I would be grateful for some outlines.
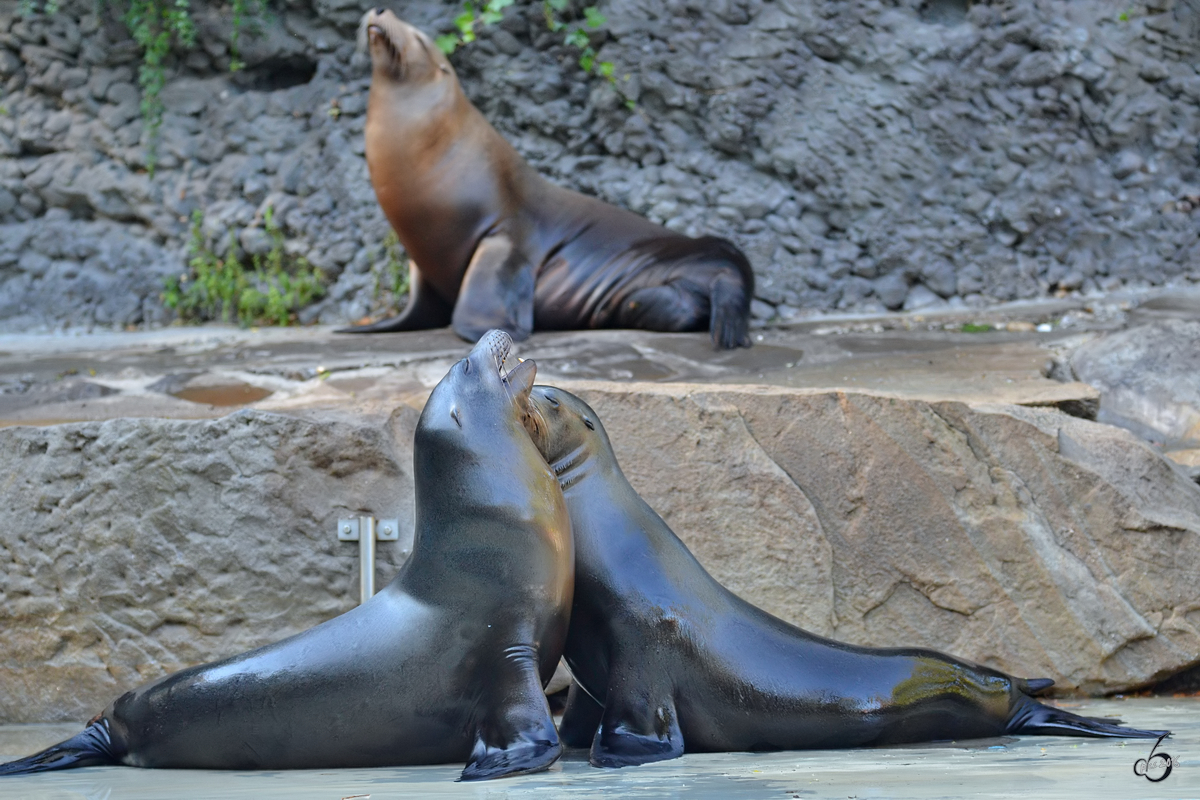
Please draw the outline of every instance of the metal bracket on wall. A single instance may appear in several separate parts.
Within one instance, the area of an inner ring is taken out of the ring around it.
[[[337,525],[337,536],[339,541],[358,541],[360,560],[359,566],[360,604],[365,602],[374,595],[375,557],[375,541],[397,541],[399,537],[398,519],[386,519],[376,520],[368,515],[355,518],[339,519]]]

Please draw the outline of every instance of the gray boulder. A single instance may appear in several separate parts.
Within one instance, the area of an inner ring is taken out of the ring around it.
[[[1078,379],[1094,386],[1102,392],[1098,420],[1127,428],[1164,449],[1168,455],[1200,479],[1200,320],[1164,319],[1104,336],[1080,346],[1070,358],[1070,367]]]

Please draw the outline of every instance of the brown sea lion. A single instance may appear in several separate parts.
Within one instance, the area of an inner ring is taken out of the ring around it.
[[[428,37],[387,10],[375,9],[363,19],[373,67],[365,134],[370,178],[381,207],[410,257],[410,303],[400,316],[345,331],[358,333],[417,330],[449,325],[470,342],[492,327],[502,329],[521,340],[535,329],[640,328],[658,331],[708,331],[718,347],[749,346],[748,322],[754,279],[748,260],[731,242],[715,237],[692,238],[673,232],[633,213],[552,184],[536,173],[465,97],[451,64]]]
[[[558,477],[569,510],[576,549],[576,586],[565,656],[575,678],[559,732],[567,746],[591,748],[590,760],[595,766],[620,767],[671,758],[690,752],[833,748],[1025,734],[1155,738],[1164,732],[1137,730],[1043,705],[1030,696],[1054,684],[1048,679],[1025,680],[931,650],[916,648],[866,648],[830,640],[797,628],[744,601],[719,584],[624,478],[598,416],[583,400],[561,389],[536,385],[531,394],[526,429]]]
[[[29,757],[0,765],[0,776],[88,766],[118,765],[169,768],[274,769],[390,766],[468,761],[461,778],[471,780],[546,770],[562,751],[542,688],[556,668],[567,632],[573,575],[573,552],[568,519],[558,484],[521,425],[521,409],[536,372],[528,360],[504,377],[500,369],[512,343],[508,334],[494,330],[435,387],[418,421],[414,446],[416,523],[412,555],[386,588],[355,609],[288,639],[230,658],[180,671],[120,695],[77,736]]]

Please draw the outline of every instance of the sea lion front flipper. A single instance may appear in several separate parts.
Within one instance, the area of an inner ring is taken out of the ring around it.
[[[529,655],[514,657],[510,648],[501,668],[488,687],[488,707],[479,721],[472,754],[459,779],[463,781],[491,779],[510,775],[534,773],[547,769],[561,756],[563,748],[554,725],[538,671],[536,653],[529,647]]]
[[[683,739],[674,702],[667,697],[656,703],[651,697],[617,698],[610,690],[602,721],[593,741],[589,761],[595,767],[620,768],[676,758],[684,754]]]
[[[591,745],[600,725],[603,715],[603,706],[588,694],[577,681],[572,680],[569,688],[567,701],[559,728],[559,734],[564,746],[575,748],[585,748]]]
[[[489,329],[499,329],[507,332],[517,341],[526,339],[533,330],[533,317],[535,278],[533,265],[517,247],[509,234],[501,232],[484,237],[479,243],[464,275],[452,316],[452,326],[457,335],[474,343]]]
[[[443,327],[451,322],[452,308],[436,291],[415,265],[410,262],[410,284],[409,301],[404,311],[395,317],[385,319],[369,324],[338,329],[334,332],[340,333],[367,333],[424,330]]]

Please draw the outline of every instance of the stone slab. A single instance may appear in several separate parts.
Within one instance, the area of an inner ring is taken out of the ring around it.
[[[303,630],[350,609],[357,601],[358,547],[336,541],[335,522],[340,517],[362,514],[402,519],[401,541],[378,545],[379,579],[390,579],[412,544],[411,440],[418,411],[402,406],[390,420],[328,415],[304,418],[244,410],[212,421],[124,419],[43,427],[11,427],[0,431],[0,501],[7,512],[0,547],[0,719],[10,722],[90,718],[122,691],[182,667],[233,654]]]
[[[873,646],[930,646],[1023,676],[1055,678],[1060,690],[1100,693],[1147,685],[1200,661],[1200,518],[1200,488],[1175,470],[1155,450],[1126,431],[1045,409],[995,404],[934,403],[850,392],[797,391],[774,387],[628,386],[582,382],[569,386],[591,403],[605,423],[629,480],[724,585],[783,618],[832,638]]]

